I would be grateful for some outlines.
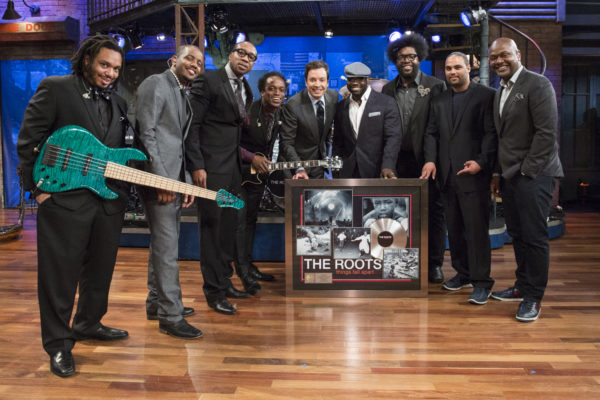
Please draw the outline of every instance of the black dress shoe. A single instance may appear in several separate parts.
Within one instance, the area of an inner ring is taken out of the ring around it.
[[[429,270],[429,276],[428,278],[429,282],[434,283],[441,283],[445,280],[444,279],[443,273],[441,267],[435,267]]]
[[[247,276],[240,278],[244,287],[245,292],[249,293],[251,295],[255,295],[259,293],[261,289],[261,287],[259,283],[253,278],[249,275],[245,275]]]
[[[247,298],[251,295],[248,293],[237,290],[233,285],[230,285],[225,291],[225,293],[226,297],[239,299],[242,298]]]
[[[184,318],[192,315],[196,312],[193,308],[189,307],[184,307],[182,314],[181,314]],[[150,320],[159,320],[158,316],[157,311],[151,312],[147,312],[147,319]]]
[[[78,340],[94,339],[98,340],[109,341],[122,339],[128,337],[128,333],[127,331],[109,327],[108,327],[101,324],[95,331],[85,332],[74,332],[75,339]]]
[[[237,310],[236,309],[227,299],[220,299],[208,303],[209,306],[219,313],[229,315],[235,314]]]
[[[65,378],[71,376],[75,374],[75,365],[73,357],[71,351],[59,351],[50,357],[50,368],[51,372],[58,376]]]
[[[187,339],[191,339],[198,338],[202,336],[202,332],[198,329],[189,324],[185,319],[181,319],[181,320],[175,323],[167,323],[159,322],[159,329],[161,333],[164,333],[177,338]]]
[[[253,279],[263,281],[273,281],[276,279],[273,275],[266,273],[261,272],[253,263],[250,269],[250,275],[251,275]]]

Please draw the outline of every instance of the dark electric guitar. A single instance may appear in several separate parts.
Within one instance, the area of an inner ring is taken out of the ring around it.
[[[327,168],[331,168],[335,170],[340,170],[343,166],[343,160],[338,156],[331,158],[329,157],[322,160],[294,161],[277,162],[269,164],[269,172],[261,175],[267,175],[274,171],[290,169],[320,167]],[[251,165],[250,167],[251,179],[245,180],[242,184],[250,183],[253,184],[262,184],[261,176]],[[259,152],[255,154],[262,155]]]
[[[109,178],[136,184],[212,200],[216,201],[220,207],[229,207],[240,209],[245,205],[243,201],[222,189],[217,192],[129,167],[125,165],[128,160],[147,160],[146,156],[139,150],[131,148],[119,148],[115,149],[107,147],[88,131],[82,127],[71,125],[59,129],[52,134],[44,144],[34,165],[33,176],[37,186],[42,190],[52,193],[66,191],[81,188],[86,188],[106,199],[114,199],[119,196],[106,186],[105,178]]]

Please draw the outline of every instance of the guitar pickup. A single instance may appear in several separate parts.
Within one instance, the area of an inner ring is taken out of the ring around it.
[[[46,165],[50,167],[54,167],[56,164],[60,151],[60,147],[56,145],[48,144],[46,150],[42,159],[42,164]]]
[[[62,171],[66,171],[67,170],[71,155],[72,151],[72,149],[70,148],[66,151],[64,160],[61,168]]]
[[[82,174],[84,175],[82,176],[87,176],[91,162],[93,158],[93,154],[92,153],[88,153],[86,157]]]

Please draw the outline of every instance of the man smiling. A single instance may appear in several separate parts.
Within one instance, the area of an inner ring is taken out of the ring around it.
[[[328,89],[329,67],[324,61],[310,61],[305,67],[305,77],[306,89],[298,93],[288,100],[282,110],[281,151],[283,158],[288,161],[323,159],[328,153],[328,144],[332,131],[332,126],[339,94],[334,89]],[[302,168],[297,170],[293,179],[324,178],[324,172],[321,167],[317,167],[306,170]]]

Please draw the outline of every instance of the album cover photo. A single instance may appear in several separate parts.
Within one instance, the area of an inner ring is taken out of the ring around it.
[[[336,258],[352,259],[361,258],[370,258],[371,246],[371,234],[369,228],[347,228],[333,228],[333,239],[334,243],[333,248],[333,257]]]
[[[330,256],[331,254],[331,228],[328,226],[308,226],[298,225],[296,228],[296,255],[301,256],[315,255]]]
[[[387,248],[383,250],[383,279],[419,279],[419,248],[403,248],[399,249]]]
[[[303,207],[302,209],[304,225],[317,225],[342,226],[351,227],[353,219],[352,210],[352,189],[327,190],[308,189],[304,191]]]
[[[362,217],[363,227],[370,228],[372,223],[380,219],[388,218],[398,222],[403,229],[409,234],[409,219],[410,213],[409,198],[405,196],[398,196],[392,197],[379,196],[375,197],[362,197]]]

